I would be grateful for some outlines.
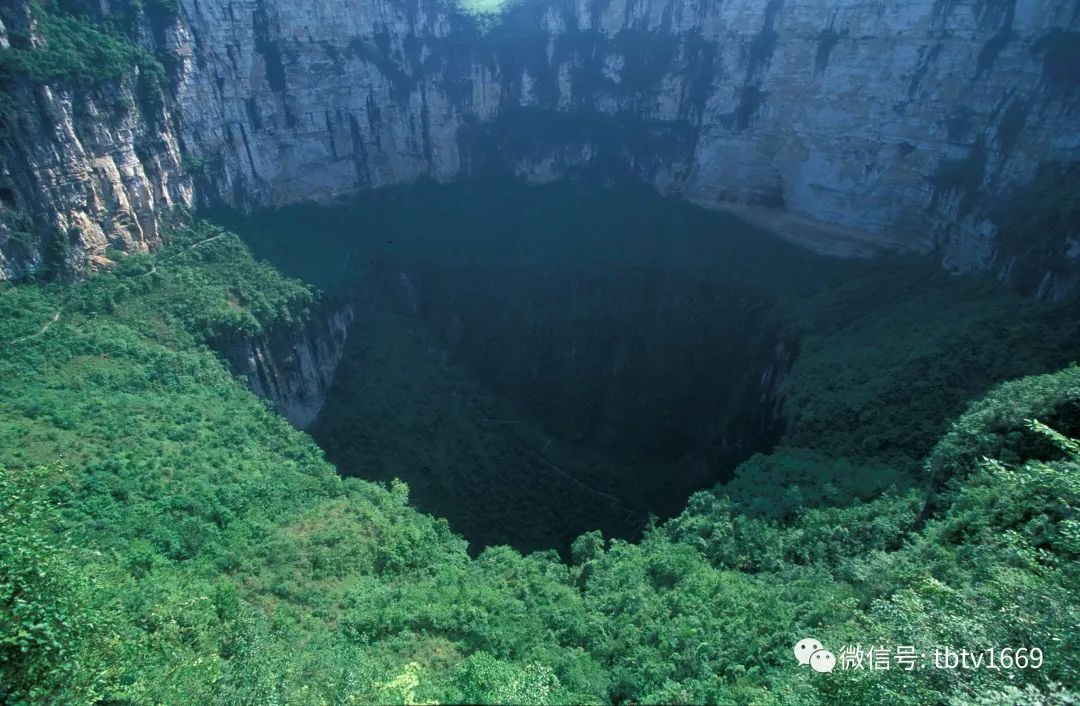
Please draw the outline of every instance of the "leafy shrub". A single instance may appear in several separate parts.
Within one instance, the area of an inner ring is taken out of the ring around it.
[[[159,62],[144,50],[127,40],[117,36],[84,17],[63,14],[46,5],[35,4],[34,15],[43,45],[32,47],[26,42],[13,42],[11,48],[0,52],[0,75],[24,76],[37,83],[48,83],[62,79],[88,83],[99,83],[124,77],[137,67],[156,75],[164,73]]]
[[[730,485],[695,495],[679,517],[649,529],[638,545],[590,533],[574,542],[572,567],[548,551],[524,556],[508,547],[492,547],[473,560],[446,523],[414,511],[404,482],[386,487],[338,476],[309,438],[286,425],[235,378],[207,344],[300,323],[316,293],[254,259],[234,236],[206,224],[175,227],[161,253],[131,256],[80,284],[30,284],[0,289],[0,465],[0,574],[0,700],[12,703],[328,703],[429,702],[606,703],[617,702],[798,703],[1041,703],[1074,698],[1060,686],[1080,683],[1080,652],[1074,647],[1080,595],[1080,465],[1075,448],[1077,368],[1003,384],[967,409],[936,447],[926,466],[949,478],[963,479],[921,527],[916,521],[925,496],[903,467],[875,457],[790,447],[749,460]],[[1042,670],[842,671],[817,679],[792,664],[791,644],[809,634],[828,644],[1039,646],[1048,654]],[[829,416],[860,382],[874,384],[870,363],[830,387],[824,372],[804,399],[838,448],[855,448],[858,436]],[[871,391],[894,390],[945,348],[928,347],[869,360],[923,361]],[[885,427],[868,396],[857,405],[879,434]],[[901,419],[920,442],[938,427]],[[934,399],[928,388],[918,390],[916,411]],[[974,387],[946,371],[943,384]],[[840,317],[835,329],[865,339]],[[63,455],[65,465],[27,471]],[[961,393],[943,390],[940,397],[950,406]]]
[[[50,538],[49,525],[55,521],[55,510],[42,497],[41,482],[51,472],[44,468],[17,474],[0,466],[0,701],[8,705],[89,701],[109,686],[110,676],[107,660],[110,648],[107,632],[112,617],[100,602],[105,591],[95,576],[78,565],[87,558]]]
[[[925,472],[939,484],[963,477],[978,465],[979,459],[990,458],[1012,465],[1023,459],[1051,459],[1060,455],[1060,451],[1043,435],[1032,430],[1026,420],[1037,419],[1068,435],[1080,436],[1080,368],[1072,366],[1059,372],[1029,377],[1001,384],[985,397],[971,404],[929,454],[925,464]]]

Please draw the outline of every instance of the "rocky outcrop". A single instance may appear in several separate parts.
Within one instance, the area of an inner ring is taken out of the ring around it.
[[[342,357],[353,316],[352,307],[347,305],[326,305],[321,312],[316,312],[302,329],[277,332],[235,346],[226,355],[236,373],[246,378],[253,392],[269,402],[297,428],[304,429],[314,422],[325,402],[338,365]]]
[[[550,180],[579,169],[628,172],[663,191],[707,205],[732,208],[824,251],[881,244],[935,251],[945,265],[965,271],[995,268],[1000,261],[993,209],[1049,162],[1080,162],[1080,12],[1074,0],[937,0],[921,3],[654,0],[521,0],[496,21],[480,21],[439,0],[374,0],[357,4],[323,0],[181,0],[182,13],[163,39],[176,67],[168,134],[154,133],[164,149],[123,151],[140,129],[100,135],[82,157],[68,134],[43,125],[38,138],[45,152],[65,156],[63,166],[38,157],[9,161],[33,176],[16,188],[16,201],[31,199],[30,186],[92,173],[99,154],[134,154],[147,178],[130,161],[120,180],[137,223],[149,223],[160,204],[191,198],[171,145],[186,144],[200,201],[248,208],[338,196],[426,175],[446,181],[498,164],[531,181]],[[67,200],[48,194],[57,213],[81,213],[78,202],[94,192],[118,194],[117,182],[103,175],[100,188],[83,187]],[[91,244],[119,237],[103,214],[89,219],[102,227]]]
[[[44,266],[78,270],[89,256],[100,256],[110,247],[125,251],[143,251],[159,246],[158,221],[161,214],[176,206],[191,207],[194,203],[193,185],[183,165],[180,135],[167,95],[147,96],[137,68],[126,80],[110,86],[91,87],[58,81],[46,86],[24,80],[5,87],[11,94],[0,96],[21,107],[0,130],[0,279],[16,278]],[[20,22],[22,33],[33,33],[33,18],[24,5],[22,13],[7,7],[3,15]],[[0,17],[0,48],[7,48],[9,30]]]

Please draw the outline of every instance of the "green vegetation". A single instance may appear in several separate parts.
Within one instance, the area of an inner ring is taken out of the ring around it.
[[[385,482],[401,476],[418,508],[444,518],[476,547],[508,543],[520,549],[558,548],[563,555],[581,532],[602,528],[607,537],[636,538],[652,512],[664,519],[680,513],[691,493],[730,479],[738,463],[779,443],[795,451],[805,476],[791,502],[805,503],[836,475],[844,498],[921,478],[921,462],[968,403],[997,382],[1058,368],[1074,360],[1078,335],[1065,310],[1023,300],[984,280],[954,277],[917,258],[885,257],[869,262],[824,258],[774,238],[739,220],[624,184],[601,189],[574,182],[526,188],[504,179],[442,186],[417,185],[368,193],[345,207],[291,207],[231,221],[253,249],[294,277],[355,296],[357,322],[325,412],[309,431],[342,473]],[[761,379],[786,367],[786,432],[774,417],[774,404],[762,399]]]
[[[160,105],[160,92],[166,73],[163,64],[150,52],[131,41],[115,23],[101,22],[82,12],[78,2],[62,6],[55,0],[34,2],[31,7],[35,35],[32,40],[28,33],[11,32],[11,47],[0,51],[0,131],[10,127],[17,118],[20,106],[26,102],[25,91],[14,90],[21,83],[40,85],[61,82],[84,86],[95,86],[137,78],[140,99],[154,114]],[[114,101],[118,109],[126,111],[131,105]]]
[[[1008,295],[990,283],[949,275],[937,269],[885,265],[830,287],[804,302],[796,319],[802,353],[786,383],[789,393],[787,405],[790,427],[785,443],[819,449],[834,456],[877,459],[897,468],[916,472],[921,461],[968,402],[984,394],[994,382],[1054,369],[1076,360],[1077,332],[1067,306],[1049,307]]]
[[[29,47],[27,37],[17,37],[11,48],[0,53],[0,71],[24,75],[36,82],[43,83],[64,79],[95,83],[122,78],[136,65],[149,67],[153,70],[162,71],[160,64],[142,50],[128,41],[108,32],[86,18],[46,12],[38,5],[35,17],[42,42],[40,47]]]
[[[819,341],[808,337],[791,383],[794,417],[789,446],[745,462],[730,484],[694,494],[679,517],[650,526],[637,544],[588,532],[573,542],[569,564],[550,551],[528,554],[493,546],[472,559],[446,522],[415,511],[404,482],[381,485],[339,476],[308,436],[292,429],[230,373],[213,348],[302,321],[317,300],[311,289],[254,260],[237,237],[208,224],[173,227],[169,247],[153,255],[133,255],[79,285],[24,285],[0,291],[0,703],[316,704],[321,703],[674,703],[783,704],[1071,703],[1080,675],[1076,625],[1080,624],[1080,456],[1072,439],[1080,435],[1080,368],[1007,382],[960,410],[991,377],[1030,371],[1061,357],[1064,337],[1050,323],[1055,310],[986,297],[974,284],[962,285],[938,309],[985,323],[996,303],[1001,327],[1018,326],[1024,340],[961,320],[956,329],[930,324],[921,340],[905,328],[930,305],[916,294],[926,279],[880,280],[878,295],[849,282],[802,301]],[[791,646],[807,635],[838,651],[841,646],[1039,647],[1046,655],[1040,670],[843,670],[821,675],[795,665]],[[962,378],[950,356],[989,361],[981,377]],[[923,421],[935,393],[954,422]],[[887,300],[905,302],[883,319],[891,340],[871,323]],[[861,444],[851,414],[880,439]],[[901,415],[900,387],[910,388],[910,419]],[[924,468],[917,476],[907,467],[917,455]],[[830,335],[838,351],[826,357]]]

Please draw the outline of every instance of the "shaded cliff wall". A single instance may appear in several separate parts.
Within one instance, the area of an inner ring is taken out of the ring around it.
[[[663,191],[705,204],[737,208],[797,237],[813,229],[936,252],[947,266],[969,271],[995,267],[996,227],[988,209],[1031,179],[1041,164],[1080,160],[1080,55],[1080,7],[1075,0],[942,0],[911,2],[737,0],[690,2],[682,0],[532,0],[516,4],[497,20],[482,22],[435,0],[376,0],[360,3],[325,0],[181,0],[182,13],[163,39],[176,64],[170,132],[196,165],[198,198],[248,208],[336,196],[427,175],[446,181],[496,163],[533,182],[552,179],[578,168],[627,171]],[[168,168],[148,178],[146,193],[171,193],[172,184],[188,182],[171,159]],[[64,136],[43,129],[42,140],[53,151],[70,155]],[[57,168],[64,175],[93,172],[89,155]],[[74,207],[57,199],[59,212]],[[132,211],[153,211],[159,202]]]
[[[727,2],[522,2],[486,34],[436,3],[289,3],[266,0],[243,12],[230,0],[201,0],[188,6],[195,35],[207,39],[201,55],[210,76],[185,98],[191,140],[209,157],[209,192],[247,205],[317,198],[430,174],[446,180],[469,170],[495,151],[525,179],[544,180],[598,160],[618,161],[662,190],[708,204],[756,204],[793,213],[795,230],[811,222],[872,234],[883,241],[939,250],[945,264],[970,271],[992,266],[995,228],[985,207],[1032,178],[1040,163],[1080,159],[1080,88],[1070,72],[1080,37],[1080,6],[1073,0],[894,3],[800,3],[758,0]]]
[[[351,306],[330,303],[315,313],[302,329],[278,332],[239,344],[225,354],[235,371],[246,378],[252,390],[260,397],[267,400],[298,429],[305,429],[314,422],[325,402],[337,368],[344,353],[353,314]]]

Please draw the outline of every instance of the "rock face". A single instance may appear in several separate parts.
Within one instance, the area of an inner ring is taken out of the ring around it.
[[[33,108],[21,111],[17,120],[0,134],[0,280],[19,277],[51,258],[78,269],[89,256],[101,256],[108,247],[126,251],[146,250],[159,245],[158,217],[174,206],[192,206],[195,198],[191,182],[182,166],[180,138],[165,96],[160,96],[152,110],[139,92],[138,70],[122,85],[92,90],[61,81],[45,86],[24,82],[13,87],[18,101]],[[25,3],[0,14],[20,21],[22,33],[32,33],[34,23]],[[0,18],[0,50],[9,47],[9,30]]]
[[[226,354],[236,372],[246,378],[253,392],[269,402],[298,429],[305,429],[313,423],[326,400],[335,372],[343,354],[353,314],[351,306],[327,306],[324,311],[313,316],[307,325],[299,330],[279,332],[241,344]]]
[[[933,250],[947,266],[967,271],[994,268],[999,261],[993,210],[1048,163],[1080,161],[1080,8],[1074,0],[941,0],[910,2],[742,0],[521,0],[496,20],[471,18],[443,0],[181,0],[181,13],[157,44],[175,58],[174,86],[160,127],[80,119],[70,92],[42,102],[41,118],[4,147],[6,169],[16,182],[4,202],[55,214],[56,224],[77,223],[90,253],[104,242],[152,248],[154,215],[163,205],[198,201],[248,208],[327,198],[425,176],[447,181],[497,165],[528,181],[549,181],[579,168],[634,175],[666,193],[762,219],[790,237]],[[0,242],[0,272],[10,277],[20,270],[12,248]],[[179,158],[178,144],[197,168],[194,192]]]

